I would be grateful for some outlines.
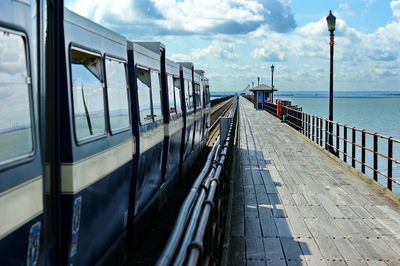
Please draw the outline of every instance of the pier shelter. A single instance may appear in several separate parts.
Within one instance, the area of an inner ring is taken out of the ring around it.
[[[263,110],[264,108],[264,103],[267,102],[271,102],[271,104],[273,100],[272,95],[274,91],[277,91],[277,89],[275,89],[265,84],[260,84],[260,85],[249,90],[252,91],[254,94],[254,105],[255,109],[259,110]]]

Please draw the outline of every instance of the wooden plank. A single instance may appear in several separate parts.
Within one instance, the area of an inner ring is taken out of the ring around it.
[[[246,236],[245,243],[246,241],[246,260],[260,260],[264,259],[265,255],[264,254],[263,239],[260,237],[255,237],[251,238]]]
[[[272,213],[270,214],[267,213],[269,212],[260,212],[260,221],[262,233],[263,237],[277,237],[278,235],[278,230],[276,226],[274,216],[273,218]]]
[[[349,261],[353,262],[362,260],[362,257],[353,245],[349,240],[348,238],[334,238],[336,239],[332,239],[335,245],[336,246],[343,257],[345,261],[349,262]]]
[[[246,238],[251,238],[262,237],[261,228],[260,222],[258,217],[245,217],[245,234]]]
[[[300,247],[299,242],[292,238],[280,238],[282,246],[285,256],[286,261],[289,265],[289,262],[296,263],[301,263],[302,260],[305,260],[302,251]]]
[[[322,194],[318,194],[317,196],[322,205],[332,218],[338,218],[340,219],[345,217],[345,216],[336,206],[328,196]]]
[[[245,249],[246,251],[245,240],[241,237],[231,237],[230,240],[229,250],[228,265],[232,265],[236,266],[244,265],[246,261],[245,260]]]
[[[289,220],[285,218],[274,218],[275,222],[278,232],[278,236],[281,237],[294,237],[294,235],[290,227]]]
[[[338,261],[336,260],[342,259],[343,261],[343,258],[332,239],[329,237],[316,237],[315,240],[324,258],[325,259],[329,261],[334,261],[332,260]]]
[[[266,259],[267,264],[270,265],[276,265],[278,266],[283,265],[281,266],[286,265],[285,261],[285,257],[282,248],[281,243],[279,238],[273,237],[268,237],[263,239],[264,245],[264,251]]]
[[[298,238],[308,238],[312,236],[312,235],[307,226],[302,218],[294,218],[290,217],[289,220],[290,226],[293,233],[293,237]]]

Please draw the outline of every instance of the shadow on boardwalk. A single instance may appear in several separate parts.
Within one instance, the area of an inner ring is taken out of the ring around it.
[[[265,159],[262,152],[239,149],[238,152],[239,158],[234,185],[234,189],[233,208],[231,220],[230,245],[230,252],[229,265],[299,265],[306,264],[304,256],[310,254],[307,244],[297,238],[292,234],[286,213],[277,191],[282,185],[280,182],[274,182],[267,167],[270,161]]]

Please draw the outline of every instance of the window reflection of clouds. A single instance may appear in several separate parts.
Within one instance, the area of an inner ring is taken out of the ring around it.
[[[155,71],[151,71],[151,85],[152,93],[153,107],[153,111],[154,119],[157,120],[162,118],[161,105],[160,92],[161,94],[160,87],[160,75],[159,73]]]
[[[175,94],[176,108],[178,113],[182,112],[180,90],[180,79],[176,78],[174,78],[174,90]]]
[[[0,124],[0,160],[3,160],[29,153],[33,150],[30,106],[29,91],[29,87],[27,83],[27,63],[24,39],[20,36],[2,31],[0,31]]]
[[[174,84],[172,75],[168,75],[168,91],[169,97],[168,95],[169,101],[169,110],[170,114],[175,114],[176,112],[176,110],[174,98]]]
[[[139,106],[140,118],[141,124],[146,124],[144,123],[152,122],[151,110],[150,99],[150,74],[148,70],[140,69],[142,68],[137,68],[137,82],[138,94]]]
[[[98,66],[102,63],[100,57],[95,56],[83,53],[84,52],[72,50],[71,55],[72,61],[71,70],[73,90],[74,109],[75,117],[75,124],[77,139],[80,140],[92,136],[103,134],[105,131],[104,108],[104,99],[102,83],[100,79],[102,79],[101,67]]]
[[[111,129],[112,131],[128,127],[129,123],[128,99],[125,67],[124,63],[108,59],[106,59],[107,92],[109,111]]]

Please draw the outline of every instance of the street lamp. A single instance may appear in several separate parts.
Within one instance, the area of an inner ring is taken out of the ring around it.
[[[334,45],[334,36],[336,17],[332,14],[331,10],[326,18],[329,32],[330,32],[330,82],[329,113],[329,121],[330,119],[329,126],[329,151],[334,154],[335,154],[333,147],[333,94],[333,67]]]
[[[274,88],[273,81],[274,67],[275,69],[274,65],[271,65],[271,86],[272,90],[271,95],[271,101],[273,104],[273,92]]]

